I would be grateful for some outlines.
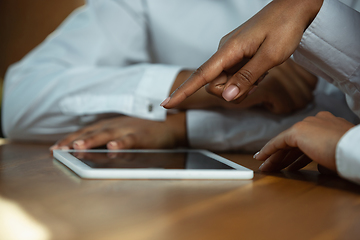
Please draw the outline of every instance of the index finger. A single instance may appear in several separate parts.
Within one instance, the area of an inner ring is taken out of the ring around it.
[[[160,105],[167,109],[175,107],[198,90],[213,80],[223,72],[224,68],[224,64],[223,53],[220,51],[218,51],[211,57],[202,65],[178,88],[171,94],[171,96],[164,100]]]

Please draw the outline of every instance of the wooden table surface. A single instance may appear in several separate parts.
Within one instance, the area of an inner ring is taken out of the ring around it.
[[[76,240],[108,239],[137,240],[202,239],[327,239],[360,239],[360,186],[334,176],[319,174],[315,164],[311,164],[304,170],[297,172],[284,171],[272,174],[262,174],[257,169],[260,164],[249,155],[235,154],[220,154],[255,171],[254,180],[83,180],[52,157],[48,150],[49,145],[22,143],[10,143],[0,146],[0,209],[11,209],[7,204],[14,206],[34,224],[43,230],[43,239]],[[2,232],[15,222],[0,220],[0,230]],[[18,215],[9,210],[0,212],[0,219],[2,214],[7,219]],[[22,231],[26,226],[19,220],[15,229]]]

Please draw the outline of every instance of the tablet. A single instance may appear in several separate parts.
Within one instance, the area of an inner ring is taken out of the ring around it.
[[[213,153],[206,150],[66,150],[53,150],[53,156],[81,177],[91,179],[253,179],[253,171]]]

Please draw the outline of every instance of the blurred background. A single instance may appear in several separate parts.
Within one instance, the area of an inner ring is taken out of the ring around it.
[[[74,9],[84,4],[85,0],[16,0],[0,0],[0,94],[1,92],[0,100],[1,102],[3,80],[7,69],[11,64],[17,62],[31,50],[44,40]]]

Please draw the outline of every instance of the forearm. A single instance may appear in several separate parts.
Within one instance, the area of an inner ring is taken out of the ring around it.
[[[294,54],[294,58],[297,62],[316,74],[324,78],[335,85],[350,97],[350,105],[355,113],[360,117],[360,107],[357,103],[359,98],[359,93],[358,89],[360,84],[360,34],[358,27],[360,23],[360,13],[354,10],[337,1],[329,1],[325,0],[323,6],[315,19],[305,32],[299,46]]]
[[[4,130],[7,137],[14,139],[44,139],[53,140],[64,134],[74,131],[88,124],[104,114],[115,113],[155,120],[164,120],[166,116],[166,110],[158,106],[162,99],[168,94],[171,82],[168,78],[177,74],[179,67],[145,64],[136,66],[119,68],[101,67],[87,67],[67,68],[49,63],[34,67],[23,65],[19,65],[12,68],[7,75],[4,89],[3,114]],[[154,82],[148,76],[156,77],[157,82],[163,81],[159,86],[149,92],[149,83]],[[134,82],[144,83],[138,85]],[[47,69],[46,73],[41,69]]]

